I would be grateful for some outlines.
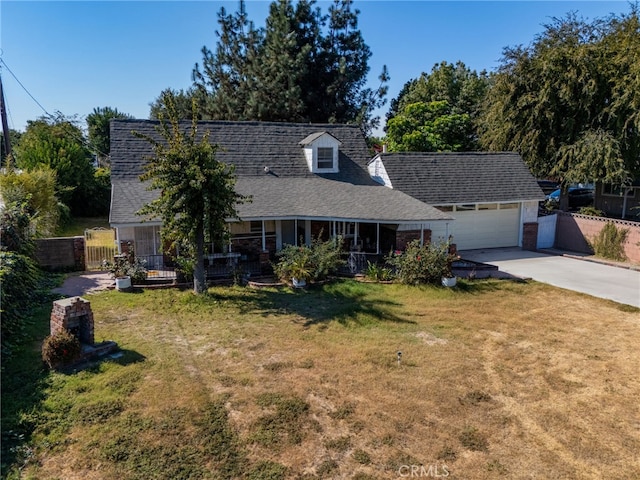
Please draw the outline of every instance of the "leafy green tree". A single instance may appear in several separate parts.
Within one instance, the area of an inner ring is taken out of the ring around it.
[[[349,123],[359,123],[367,135],[377,125],[378,119],[373,117],[373,111],[384,104],[387,90],[388,73],[385,66],[379,78],[381,83],[378,89],[365,88],[371,52],[357,26],[359,11],[352,8],[353,0],[334,0],[325,16],[311,0],[276,0],[270,4],[270,12],[264,28],[257,29],[248,19],[245,2],[241,1],[237,12],[229,15],[223,7],[218,14],[218,39],[214,52],[205,46],[202,50],[203,60],[193,70],[193,88],[179,94],[177,105],[179,116],[186,118],[191,115],[186,100],[194,98],[197,102],[203,119]],[[152,105],[152,117],[164,108],[158,98]]]
[[[485,71],[478,73],[469,69],[463,62],[452,63],[442,62],[433,66],[430,74],[424,73],[418,78],[408,81],[396,98],[392,100],[387,117],[386,131],[388,132],[397,116],[406,116],[408,105],[420,103],[430,106],[432,113],[425,119],[429,124],[415,124],[413,136],[420,137],[419,130],[432,131],[435,123],[439,130],[450,130],[449,135],[456,135],[457,139],[443,142],[448,146],[442,150],[477,150],[477,123],[479,119],[480,106],[484,100],[490,83],[489,77]],[[427,142],[423,148],[431,148],[423,151],[436,151],[442,149],[430,146],[431,142]],[[441,120],[433,113],[444,116]],[[405,120],[399,121],[404,124]]]
[[[387,140],[390,151],[432,152],[437,151],[464,151],[473,149],[474,141],[474,133],[470,115],[453,113],[451,107],[446,100],[425,103],[419,102],[406,105],[403,110],[387,123]]]
[[[93,213],[92,207],[94,200],[91,189],[94,181],[94,171],[91,155],[82,131],[73,120],[60,115],[50,118],[41,118],[37,120],[28,122],[26,130],[15,149],[16,166],[22,169],[30,170],[45,166],[55,170],[57,177],[57,197],[70,208],[73,215],[89,215]]]
[[[553,19],[528,47],[507,48],[489,94],[484,116],[485,120],[482,131],[482,144],[486,149],[519,151],[535,176],[559,178],[565,188],[572,182],[599,181],[623,184],[640,173],[640,27],[637,6],[632,6],[629,15],[613,16],[588,23],[572,13],[561,19]],[[560,207],[566,207],[567,197],[563,191]]]
[[[204,267],[204,252],[205,238],[214,238],[226,232],[226,218],[237,217],[236,205],[247,199],[235,192],[235,176],[233,167],[217,160],[216,156],[219,146],[209,143],[209,132],[199,133],[197,119],[197,108],[194,101],[192,121],[189,129],[181,123],[172,97],[167,92],[162,99],[169,117],[161,117],[157,131],[163,140],[159,141],[153,137],[134,132],[137,136],[146,140],[152,145],[154,154],[149,160],[146,171],[140,179],[150,181],[149,188],[160,192],[159,198],[144,206],[139,213],[162,218],[162,237],[176,244],[187,244],[194,253],[194,293],[201,293],[207,288]]]
[[[167,118],[168,112],[162,101],[166,94],[173,98],[175,110],[179,117],[185,119],[190,119],[192,114],[192,104],[195,99],[199,106],[204,103],[197,99],[199,92],[193,88],[185,90],[176,90],[168,88],[161,92],[160,96],[153,101],[150,105],[150,113],[149,118],[156,121],[160,118]],[[200,108],[197,113],[200,120],[204,119]]]
[[[132,116],[118,111],[117,108],[105,107],[98,107],[93,109],[92,113],[87,116],[86,120],[88,128],[88,137],[90,146],[97,158],[99,166],[104,167],[109,165],[110,143],[110,121],[113,119],[129,119],[133,118]]]
[[[43,166],[29,171],[22,172],[16,171],[10,164],[0,175],[0,188],[2,201],[6,204],[24,205],[30,221],[30,228],[36,236],[48,236],[55,233],[60,215],[60,206],[55,193],[56,189],[56,176],[54,171],[47,166]]]

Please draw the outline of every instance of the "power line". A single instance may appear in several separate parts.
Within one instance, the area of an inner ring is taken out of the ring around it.
[[[20,81],[17,77],[11,70],[3,59],[0,56],[0,63],[6,68],[16,81],[36,104],[41,108],[48,118],[55,119],[56,117],[47,111]],[[109,157],[109,155],[105,153],[100,151],[86,139],[83,137],[78,138],[74,133],[74,138],[79,141],[84,145],[97,154],[103,157]]]
[[[20,81],[17,77],[12,71],[1,57],[0,56],[0,61],[2,64],[13,77],[16,81],[23,89],[36,104],[44,111],[47,116],[52,117],[52,116],[36,99],[29,91]]]

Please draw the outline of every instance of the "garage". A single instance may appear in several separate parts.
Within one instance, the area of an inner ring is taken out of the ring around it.
[[[511,247],[536,245],[537,235],[537,215],[538,205],[545,197],[536,180],[519,154],[512,152],[382,152],[369,162],[369,172],[373,179],[391,188],[398,189],[453,216],[455,220],[444,227],[437,225],[431,227],[433,240],[445,240],[451,235],[459,250]]]
[[[453,236],[453,240],[459,250],[518,246],[520,230],[520,203],[508,203],[506,204],[488,204],[455,206],[452,215],[456,218],[449,231]]]

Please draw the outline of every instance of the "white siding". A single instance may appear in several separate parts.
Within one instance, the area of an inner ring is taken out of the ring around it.
[[[538,202],[536,201],[528,202],[523,202],[523,223],[527,223],[536,222],[538,218]]]
[[[338,153],[340,142],[329,134],[325,134],[315,140],[304,148],[305,158],[310,172],[317,173],[338,173],[339,171]],[[334,155],[334,167],[331,169],[317,169],[317,148],[332,148]]]
[[[388,187],[393,188],[391,181],[389,177],[382,161],[379,155],[375,155],[377,156],[368,163],[368,172],[372,178],[372,179],[381,184]]]

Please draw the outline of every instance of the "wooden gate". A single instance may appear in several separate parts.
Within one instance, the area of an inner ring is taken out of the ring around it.
[[[85,261],[87,270],[100,270],[103,260],[113,261],[114,256],[117,252],[115,234],[115,230],[102,228],[85,229]]]

